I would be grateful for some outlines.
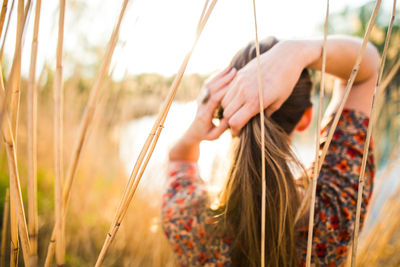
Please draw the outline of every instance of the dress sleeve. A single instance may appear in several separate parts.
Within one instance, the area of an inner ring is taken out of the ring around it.
[[[358,182],[361,166],[365,140],[369,121],[368,117],[362,113],[352,110],[344,110],[340,118],[318,178],[315,209],[313,241],[313,252],[312,261],[319,266],[343,266],[347,257],[354,229],[358,188]],[[367,207],[372,194],[374,174],[374,163],[371,140],[366,168],[364,185],[362,198],[360,227],[362,227],[365,217],[367,211]],[[321,131],[321,139],[320,152],[321,152],[331,126],[332,118],[327,126]],[[303,259],[305,259],[305,249],[303,249]]]
[[[170,162],[167,185],[166,191],[163,196],[161,214],[164,231],[176,255],[181,266],[191,266],[202,261],[202,253],[198,245],[199,243],[204,242],[205,231],[204,226],[204,212],[208,203],[207,191],[204,183],[199,176],[198,171],[197,163],[193,162],[184,162],[177,161]]]

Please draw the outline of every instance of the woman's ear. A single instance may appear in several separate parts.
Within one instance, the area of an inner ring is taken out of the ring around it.
[[[306,130],[310,124],[312,120],[313,109],[314,108],[310,107],[306,109],[298,124],[296,126],[295,130],[300,132]]]

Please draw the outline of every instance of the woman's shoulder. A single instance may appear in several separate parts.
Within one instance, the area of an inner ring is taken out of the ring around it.
[[[369,121],[369,117],[365,114],[363,112],[351,109],[344,109],[340,116],[337,126],[333,134],[331,142],[326,156],[323,163],[322,170],[333,172],[338,175],[358,175],[360,170]],[[332,125],[333,118],[335,114],[333,114],[327,121],[326,125],[322,128],[321,135],[320,149],[322,149],[326,142]],[[372,139],[368,147],[369,152],[367,166],[372,172],[374,167],[373,150],[373,141]]]
[[[360,111],[345,108],[341,114],[335,130],[333,134],[331,142],[329,146],[328,152],[325,160],[332,161],[340,160],[341,161],[352,161],[361,159],[364,149],[369,121],[369,116]],[[333,114],[325,120],[320,135],[320,150],[324,146],[330,132],[335,114]],[[373,161],[373,156],[372,152],[373,144],[373,140],[369,143],[370,157],[371,161]]]
[[[366,132],[369,122],[369,116],[363,112],[353,109],[343,109],[338,122],[336,130],[341,130],[347,133],[354,134],[358,134],[361,132]],[[323,138],[326,138],[326,135],[331,127],[336,113],[334,113],[323,120],[321,133]]]

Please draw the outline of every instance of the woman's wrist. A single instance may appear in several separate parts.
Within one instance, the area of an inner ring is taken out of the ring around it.
[[[199,148],[201,140],[198,139],[191,135],[191,134],[188,130],[178,141],[172,148],[170,151],[169,156],[169,160],[172,161],[197,161],[199,157],[200,153],[200,149]]]
[[[310,68],[315,69],[318,63],[322,57],[322,53],[323,43],[321,40],[290,40],[289,42],[291,46],[289,49],[295,53],[295,57],[297,60],[297,64],[304,69],[305,68]]]

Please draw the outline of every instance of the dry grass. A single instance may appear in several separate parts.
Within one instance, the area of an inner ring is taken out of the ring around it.
[[[357,266],[399,266],[400,262],[400,257],[398,252],[400,248],[400,219],[398,215],[400,211],[400,184],[398,184],[397,189],[392,193],[390,198],[385,202],[378,215],[378,219],[376,223],[364,233],[361,235],[360,244],[360,248],[357,255]],[[390,166],[398,166],[399,161],[398,160],[391,162]],[[367,219],[366,225],[368,226],[368,220],[372,219],[370,215]],[[384,178],[385,172],[380,178]]]
[[[118,158],[118,140],[113,139],[115,122],[111,122],[111,128],[101,120],[89,129],[89,137],[82,152],[80,166],[76,174],[76,181],[70,196],[72,200],[68,209],[66,229],[66,266],[73,266],[94,265],[99,250],[108,227],[110,218],[118,205],[119,197],[122,193],[127,177],[124,168]],[[175,258],[160,226],[159,216],[161,192],[152,190],[148,188],[143,188],[137,191],[134,204],[128,210],[120,230],[121,234],[110,251],[103,266],[165,266],[176,266]],[[47,247],[54,222],[53,188],[54,184],[53,167],[53,156],[49,152],[52,148],[51,142],[44,142],[40,140],[53,140],[53,132],[48,130],[52,127],[52,106],[51,93],[46,99],[47,89],[39,87],[38,124],[38,195],[39,217],[39,241],[38,245],[39,259],[39,265],[43,264],[46,257]],[[83,96],[73,87],[74,81],[68,81],[65,85],[65,105],[73,111],[65,115],[65,129],[78,129],[80,119],[82,115],[82,107],[74,100],[84,97],[82,104],[88,96]],[[27,168],[26,147],[26,98],[23,94],[21,100],[21,119],[19,141],[19,165],[23,188],[25,192]],[[64,155],[67,159],[71,159],[72,149],[78,130],[65,132],[64,140],[65,148]],[[113,102],[105,102],[105,110],[109,109]],[[129,102],[122,101],[123,106],[129,107]],[[150,203],[148,199],[150,194],[155,200]],[[113,92],[106,92],[105,100]],[[119,120],[119,112],[113,117]],[[26,87],[26,81],[21,85]],[[125,108],[121,107],[124,114]]]

